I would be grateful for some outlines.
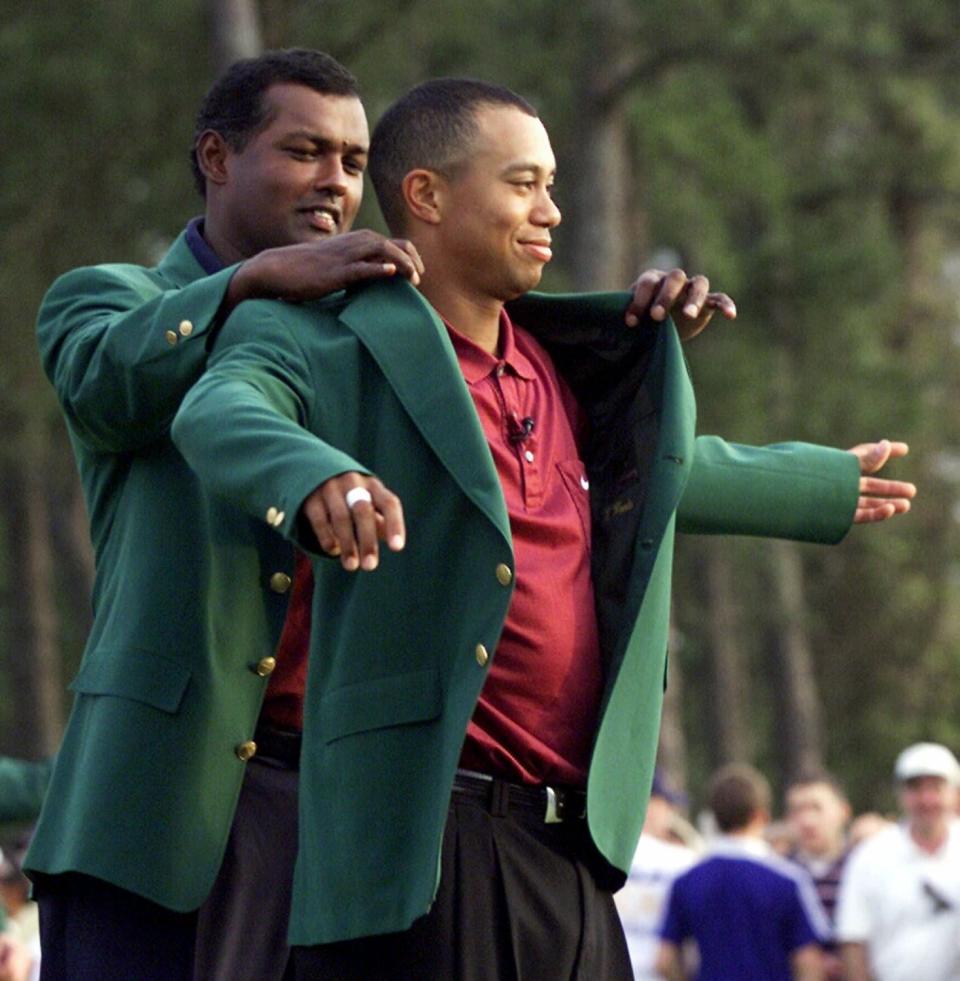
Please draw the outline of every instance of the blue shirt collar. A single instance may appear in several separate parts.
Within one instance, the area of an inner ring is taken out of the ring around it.
[[[187,244],[198,263],[208,275],[212,275],[225,268],[224,264],[203,237],[203,217],[196,217],[188,223],[185,235]]]

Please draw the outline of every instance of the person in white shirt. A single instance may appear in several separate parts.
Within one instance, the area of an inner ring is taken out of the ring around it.
[[[644,825],[625,886],[614,896],[627,941],[635,981],[657,981],[661,977],[654,969],[659,943],[659,928],[670,887],[675,878],[696,862],[699,853],[693,848],[677,842],[672,833],[683,798],[670,787],[658,770],[655,774]]]
[[[935,743],[918,743],[901,752],[894,769],[905,821],[875,835],[855,850],[848,863],[841,884],[835,933],[842,946],[843,962],[849,981],[950,981],[960,978],[960,822],[956,819],[960,765],[950,749]]]

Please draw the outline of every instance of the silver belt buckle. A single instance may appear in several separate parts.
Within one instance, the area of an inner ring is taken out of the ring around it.
[[[557,810],[557,795],[555,790],[549,786],[545,786],[547,800],[544,821],[547,824],[562,823],[562,819]]]

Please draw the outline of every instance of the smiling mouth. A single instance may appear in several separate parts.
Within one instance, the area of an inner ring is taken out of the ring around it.
[[[549,242],[535,241],[520,241],[521,248],[536,259],[543,262],[549,262],[552,258],[552,250]]]
[[[335,234],[339,228],[340,218],[339,213],[332,209],[323,207],[300,209],[306,215],[308,222],[313,229],[324,234]]]

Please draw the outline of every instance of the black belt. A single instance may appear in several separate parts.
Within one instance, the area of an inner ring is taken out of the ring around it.
[[[519,812],[536,817],[546,824],[553,824],[577,821],[586,818],[586,791],[577,788],[541,785],[523,785],[458,769],[454,780],[453,789],[454,798],[468,799],[479,802],[493,815],[504,816],[511,812]]]
[[[291,730],[282,729],[266,725],[258,725],[255,731],[254,740],[256,744],[256,755],[282,762],[289,768],[298,770],[300,758],[302,738],[302,733]]]

